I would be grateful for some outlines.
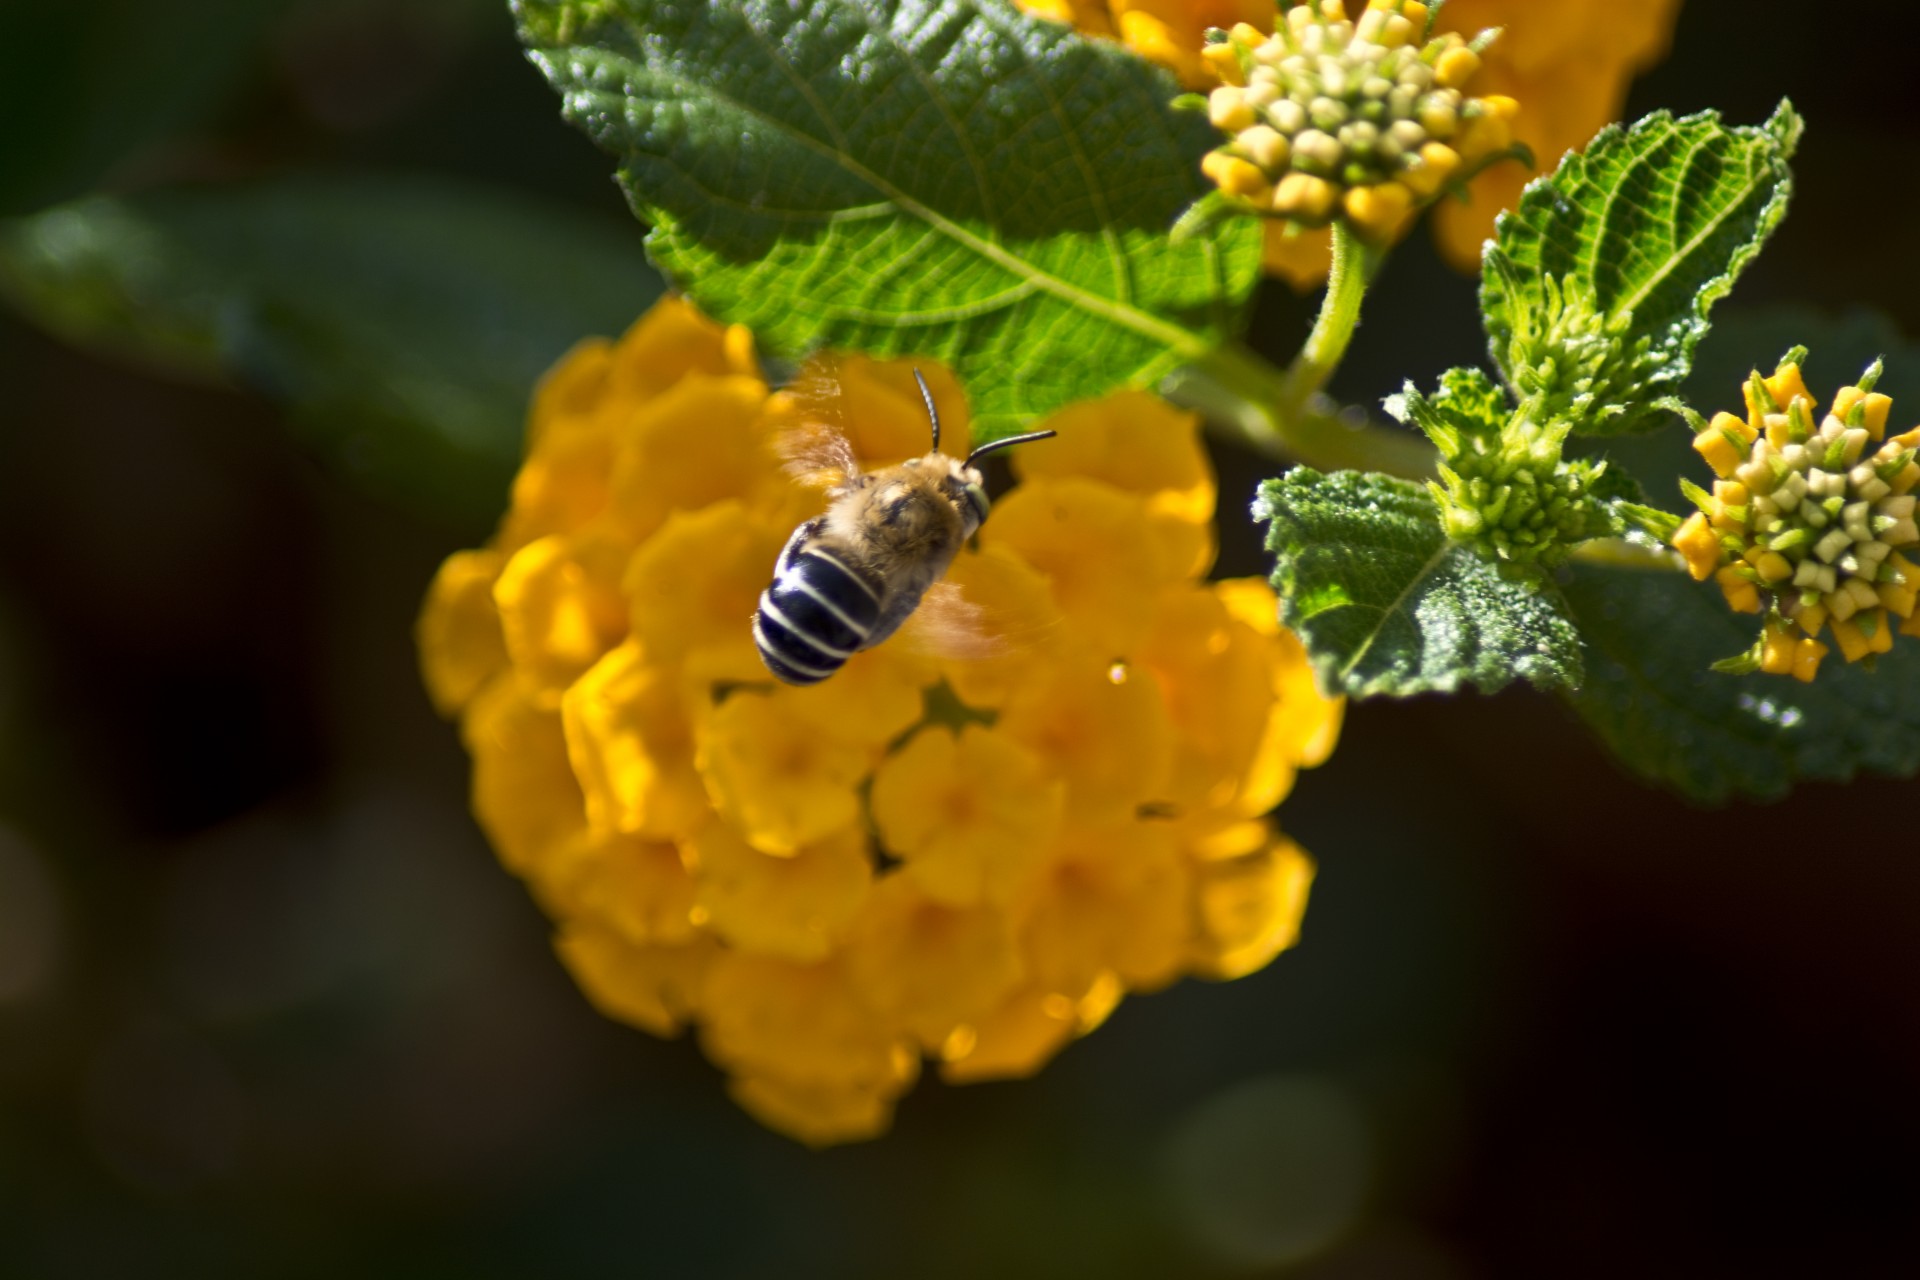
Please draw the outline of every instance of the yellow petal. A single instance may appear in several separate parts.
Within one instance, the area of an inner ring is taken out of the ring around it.
[[[1265,272],[1285,280],[1296,292],[1305,293],[1319,286],[1329,275],[1331,264],[1331,230],[1327,228],[1303,228],[1281,220],[1267,223],[1263,245],[1262,267]]]
[[[1004,1001],[999,1008],[978,1022],[956,1030],[942,1049],[941,1077],[949,1083],[960,1084],[1024,1077],[1035,1073],[1076,1036],[1087,1034],[1105,1020],[1124,994],[1124,988],[1112,974],[1104,974],[1087,994],[1076,1001],[1036,986],[1023,989]]]
[[[795,716],[814,726],[819,733],[847,744],[879,749],[895,740],[921,720],[924,710],[924,688],[937,679],[937,664],[904,644],[890,641],[877,648],[857,653],[828,680],[811,686],[781,690],[783,703]]]
[[[882,1135],[890,1125],[899,1088],[794,1082],[773,1076],[735,1077],[729,1084],[729,1096],[764,1125],[815,1149],[843,1143],[868,1140]]]
[[[802,961],[824,960],[861,911],[869,896],[873,869],[864,831],[851,826],[800,847],[789,856],[773,856],[754,849],[733,828],[718,822],[709,824],[688,843],[696,862],[697,901],[714,933],[740,950]]]
[[[730,694],[704,726],[697,760],[721,815],[756,848],[785,857],[859,821],[861,804],[856,789],[869,772],[875,753],[865,746],[853,745],[823,735],[816,726],[793,712],[784,690],[769,694],[742,689]]]
[[[608,929],[571,922],[555,937],[556,952],[584,994],[602,1014],[663,1037],[675,1036],[700,1006],[705,977],[721,950],[708,939],[699,938],[680,946],[637,945]]]
[[[1583,147],[1604,124],[1619,118],[1633,77],[1665,56],[1680,0],[1623,0],[1619,3],[1542,6],[1533,0],[1452,0],[1440,11],[1439,28],[1469,35],[1490,27],[1503,27],[1502,36],[1485,51],[1474,91],[1512,96],[1525,105],[1513,128],[1515,139],[1529,146],[1543,171],[1550,171],[1567,150]],[[1435,207],[1435,235],[1445,256],[1462,270],[1478,272],[1482,244],[1492,233],[1494,215],[1515,205],[1523,184],[1535,175],[1517,164],[1500,164],[1476,178],[1466,189],[1467,203],[1445,200]]]
[[[493,589],[504,642],[523,688],[554,705],[567,687],[625,637],[627,628],[627,604],[619,586],[627,555],[621,545],[553,535],[523,546],[508,562]]]
[[[620,432],[620,450],[612,475],[609,508],[623,533],[636,543],[654,533],[672,511],[693,511],[723,499],[738,498],[753,507],[773,500],[786,483],[761,416],[768,395],[758,377],[689,377],[637,408]]]
[[[591,337],[576,343],[541,379],[535,388],[530,409],[527,436],[529,452],[538,452],[545,434],[555,423],[591,419],[604,401],[613,361],[614,344],[603,338]]]
[[[445,717],[458,713],[508,662],[493,590],[504,560],[497,552],[485,549],[457,553],[443,562],[430,587],[416,629],[424,680],[437,710]]]
[[[1053,860],[1026,908],[1020,940],[1032,981],[1045,990],[1076,999],[1092,990],[1103,973],[1115,973],[1131,990],[1151,989],[1172,980],[1186,959],[1191,927],[1187,901],[1189,873],[1164,825],[1135,820],[1102,827],[1074,827],[1062,837]]]
[[[965,550],[957,557],[946,578],[969,609],[977,612],[979,627],[991,643],[963,657],[955,657],[942,664],[947,680],[963,703],[978,707],[1002,706],[1013,691],[1045,671],[1067,637],[1065,625],[1047,578],[1007,546],[984,546],[977,551]]]
[[[750,334],[741,326],[723,327],[706,318],[685,298],[665,297],[635,323],[621,339],[612,355],[608,395],[626,404],[641,403],[662,393],[686,376],[756,376]]]
[[[1164,794],[1180,811],[1221,810],[1227,822],[1269,809],[1279,798],[1242,797],[1277,703],[1272,642],[1231,616],[1213,592],[1197,586],[1167,593],[1156,615],[1154,627],[1139,652],[1139,661],[1158,678],[1175,734],[1174,768]],[[1263,783],[1279,783],[1283,795],[1292,771],[1270,771]]]
[[[474,762],[472,794],[475,814],[507,869],[524,875],[585,831],[584,799],[570,766],[559,712],[538,707],[510,677],[492,683],[470,706],[462,723],[462,735]]]
[[[734,951],[723,952],[710,968],[702,995],[702,1042],[710,1059],[738,1076],[775,1079],[789,1086],[898,1093],[916,1077],[918,1060],[910,1045],[885,1026],[856,995],[839,962],[806,964]]]
[[[683,694],[670,669],[646,662],[637,644],[627,642],[604,657],[568,690],[561,704],[571,762],[585,792],[587,814],[596,827],[671,840],[691,835],[709,820],[712,808],[694,761],[694,733]]]
[[[1181,573],[1198,577],[1210,566],[1214,550],[1211,523],[1215,508],[1215,478],[1199,435],[1199,416],[1174,408],[1159,397],[1140,391],[1126,391],[1098,399],[1075,403],[1034,425],[1059,432],[1055,439],[1013,452],[1013,470],[1023,481],[1077,477],[1099,481],[1146,499],[1148,515],[1163,546],[1164,560]]]
[[[1004,734],[970,723],[958,735],[942,725],[923,729],[876,770],[870,797],[871,813],[889,852],[906,863],[905,874],[933,898],[956,904],[1008,899],[1036,872],[1059,827],[1065,788],[1048,777],[1040,762]]]
[[[498,545],[509,553],[548,535],[569,535],[584,529],[605,510],[616,444],[614,434],[602,418],[557,420],[543,431],[513,481],[510,510],[502,523]]]
[[[1160,543],[1149,530],[1146,500],[1095,480],[1071,479],[1028,481],[998,503],[980,535],[983,547],[1007,547],[1046,576],[1069,629],[1096,647],[1117,656],[1130,651],[1143,637],[1151,620],[1152,599],[1160,588],[1179,578],[1186,566],[1166,563]]]
[[[556,918],[608,930],[635,945],[685,945],[697,934],[693,919],[696,891],[676,845],[605,831],[589,831],[537,867],[532,886],[548,913]]]
[[[1289,773],[1293,767],[1310,768],[1324,763],[1337,744],[1346,703],[1344,697],[1328,697],[1320,690],[1304,646],[1297,636],[1278,622],[1277,597],[1266,579],[1250,578],[1219,581],[1211,585],[1232,616],[1272,642],[1273,672],[1277,702],[1260,752],[1266,768]],[[1258,761],[1250,775],[1249,790],[1257,792],[1276,783],[1260,781],[1263,765]]]
[[[932,392],[941,425],[941,451],[949,456],[965,458],[970,448],[970,414],[962,388],[941,362],[923,358],[877,360],[863,355],[827,353],[810,360],[775,409],[773,430],[791,430],[796,424],[817,423],[843,436],[861,466],[872,471],[927,454],[932,446],[932,425],[913,373],[917,368]]]
[[[1115,821],[1131,816],[1141,804],[1157,799],[1168,777],[1172,751],[1171,727],[1158,685],[1150,673],[1085,655],[1050,667],[1043,678],[1023,686],[1007,703],[995,728],[1030,752],[1049,772],[1067,782],[1067,813],[1079,821]]]
[[[1256,853],[1228,860],[1196,862],[1193,877],[1198,932],[1192,943],[1188,964],[1196,975],[1217,979],[1231,979],[1256,971],[1296,941],[1314,871],[1312,862],[1294,843],[1276,834],[1271,843]]]
[[[750,516],[742,502],[728,500],[691,513],[677,512],[635,553],[622,584],[632,607],[632,630],[651,660],[669,664],[702,655],[702,673],[710,678],[750,681],[770,680],[752,640],[752,618],[760,593],[771,581],[773,564],[790,529],[778,529]]]
[[[877,886],[846,948],[845,959],[848,975],[863,1000],[891,1025],[908,1030],[925,1048],[937,1050],[959,1026],[988,1016],[1015,986],[1022,973],[1007,914],[999,909],[946,905],[926,896],[902,875],[891,875]]]

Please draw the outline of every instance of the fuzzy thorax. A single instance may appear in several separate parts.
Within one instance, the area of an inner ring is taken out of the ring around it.
[[[942,576],[958,551],[979,525],[965,494],[967,486],[981,484],[980,473],[960,461],[940,454],[929,454],[887,470],[863,476],[829,507],[824,536],[860,569],[885,586],[887,596],[905,588],[917,594]]]

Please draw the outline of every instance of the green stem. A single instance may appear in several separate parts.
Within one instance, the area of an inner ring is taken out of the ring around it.
[[[1161,389],[1170,400],[1201,412],[1213,430],[1264,455],[1286,461],[1301,462],[1321,470],[1380,471],[1413,480],[1433,477],[1438,455],[1423,438],[1409,431],[1368,424],[1348,425],[1325,396],[1315,394],[1290,409],[1290,375],[1239,344],[1227,344],[1171,375]]]
[[[1296,412],[1312,394],[1323,387],[1343,358],[1358,322],[1361,303],[1380,256],[1351,232],[1345,222],[1337,219],[1332,225],[1332,267],[1321,308],[1312,331],[1288,370],[1285,406]]]
[[[1161,389],[1168,398],[1201,411],[1213,428],[1264,454],[1326,470],[1379,471],[1415,480],[1436,475],[1437,457],[1432,447],[1416,434],[1366,424],[1350,425],[1321,391],[1341,361],[1351,341],[1367,286],[1383,258],[1338,220],[1332,229],[1333,253],[1331,274],[1314,327],[1287,371],[1282,371],[1241,345],[1227,344],[1172,375]]]

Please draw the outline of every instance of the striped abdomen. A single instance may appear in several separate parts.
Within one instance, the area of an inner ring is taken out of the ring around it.
[[[762,661],[777,678],[789,684],[806,685],[826,679],[869,642],[882,608],[878,589],[833,551],[812,544],[818,525],[811,523],[798,529],[779,559],[773,582],[761,595],[754,621],[754,635]]]

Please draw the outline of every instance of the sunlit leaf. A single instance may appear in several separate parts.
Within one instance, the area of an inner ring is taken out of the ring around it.
[[[1495,243],[1485,256],[1481,296],[1495,362],[1522,396],[1544,396],[1543,417],[1570,419],[1579,433],[1614,434],[1649,429],[1667,420],[1650,402],[1678,388],[1708,327],[1708,315],[1784,216],[1792,185],[1788,163],[1800,135],[1801,120],[1785,102],[1762,127],[1728,127],[1712,111],[1678,119],[1658,111],[1627,128],[1609,126],[1581,153],[1570,154],[1555,173],[1530,183],[1517,209],[1500,219]]]
[[[991,0],[819,0],[805,4],[679,0],[515,0],[523,42],[563,99],[565,114],[613,154],[636,213],[654,225],[648,244],[656,261],[712,315],[751,326],[773,352],[793,356],[820,345],[942,358],[966,381],[978,428],[992,437],[1070,401],[1153,380],[1233,334],[1258,273],[1260,228],[1241,218],[1173,242],[1168,230],[1204,188],[1197,165],[1210,142],[1206,120],[1168,106],[1178,88],[1166,74],[1109,42],[1095,42]]]
[[[1492,693],[1520,677],[1546,688],[1576,686],[1582,676],[1579,639],[1551,584],[1532,577],[1509,576],[1500,565],[1469,546],[1447,540],[1431,495],[1421,486],[1377,474],[1342,472],[1327,475],[1300,467],[1264,484],[1255,503],[1255,517],[1269,522],[1268,546],[1277,556],[1274,584],[1280,596],[1282,620],[1304,640],[1323,689],[1359,696],[1454,691],[1465,683]]]

